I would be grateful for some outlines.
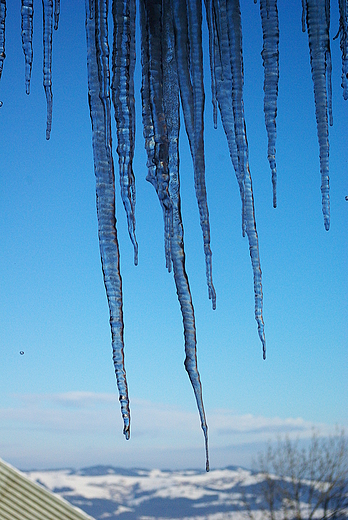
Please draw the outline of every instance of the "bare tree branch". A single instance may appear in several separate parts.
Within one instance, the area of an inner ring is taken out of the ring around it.
[[[291,441],[287,436],[285,439],[279,438],[276,445],[269,444],[265,453],[259,454],[256,463],[256,469],[265,476],[260,486],[264,506],[262,518],[268,518],[272,520],[306,520],[319,519],[323,520],[336,519],[342,520],[348,518],[348,442],[344,430],[337,428],[335,434],[327,438],[320,437],[318,432],[314,430],[307,449],[300,449],[298,441]],[[252,518],[252,514],[249,510],[249,518]]]

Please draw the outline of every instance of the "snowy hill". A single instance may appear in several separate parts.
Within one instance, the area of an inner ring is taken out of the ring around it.
[[[97,466],[78,470],[54,470],[25,472],[29,478],[61,496],[93,517],[99,520],[130,520],[137,519],[146,520],[159,519],[218,520],[229,519],[240,520],[246,517],[246,499],[256,518],[260,506],[258,491],[262,476],[244,469],[232,467],[212,471],[208,473],[194,470],[188,471],[177,471],[133,469],[129,470],[104,466]]]

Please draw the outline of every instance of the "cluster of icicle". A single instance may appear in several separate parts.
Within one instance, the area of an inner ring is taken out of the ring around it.
[[[191,294],[186,270],[180,202],[179,149],[180,103],[182,109],[194,167],[194,178],[204,246],[208,292],[214,310],[217,304],[212,278],[212,254],[210,246],[210,230],[206,191],[203,117],[205,101],[203,82],[202,23],[202,0],[139,0],[142,56],[142,111],[148,171],[147,180],[155,187],[163,213],[166,268],[173,272],[183,319],[186,358],[185,364],[196,398],[206,446],[206,469],[209,470],[207,426],[203,404],[201,383],[197,365],[195,320]],[[111,128],[111,102],[114,106],[117,134],[121,194],[127,217],[129,234],[134,247],[134,264],[138,263],[138,247],[135,232],[135,182],[132,164],[134,154],[135,118],[134,85],[136,0],[112,0],[113,31],[112,76],[110,81],[108,18],[108,0],[86,0],[86,19],[88,86],[95,174],[99,241],[103,273],[109,307],[114,363],[126,439],[130,438],[130,410],[124,360],[124,334],[121,281],[115,212],[115,183]],[[254,280],[255,316],[265,358],[266,350],[263,317],[261,273],[244,113],[243,92],[243,64],[241,14],[239,0],[205,0],[206,17],[208,25],[214,126],[217,127],[217,108],[219,110],[240,192],[242,205],[242,234],[248,237]],[[302,28],[308,32],[320,155],[322,202],[325,229],[329,230],[329,164],[328,120],[332,125],[331,65],[329,32],[330,22],[330,0],[303,0]],[[264,100],[265,121],[268,138],[268,158],[272,175],[273,204],[276,208],[276,168],[275,153],[279,60],[279,34],[277,0],[259,0],[263,34]],[[58,29],[60,1],[43,0],[43,36],[44,44],[43,81],[47,102],[47,120],[46,139],[50,137],[52,117],[52,28]],[[29,95],[32,64],[33,0],[22,0],[22,41],[25,58],[25,85]],[[342,57],[342,85],[344,98],[348,99],[348,0],[339,0],[339,32]],[[0,0],[0,79],[5,55],[5,32],[6,0]]]
[[[206,469],[209,470],[207,425],[205,417],[200,378],[197,366],[195,317],[186,270],[180,202],[179,150],[180,101],[193,162],[195,186],[203,237],[209,298],[216,307],[216,297],[212,279],[212,255],[210,245],[210,230],[205,181],[205,165],[203,125],[204,105],[202,33],[202,6],[200,0],[140,0],[140,11],[142,62],[142,111],[148,171],[147,179],[155,188],[163,211],[165,255],[168,271],[172,268],[183,319],[185,346],[185,364],[196,398],[206,446]],[[137,246],[134,229],[134,178],[132,167],[134,148],[134,89],[133,78],[135,58],[135,0],[120,2],[114,1],[112,7],[114,26],[112,62],[113,76],[110,83],[108,34],[108,1],[86,1],[86,22],[88,57],[88,86],[93,135],[94,162],[97,187],[97,205],[100,247],[105,284],[109,305],[115,368],[126,438],[130,435],[130,418],[123,350],[122,294],[115,217],[115,185],[111,133],[111,98],[114,105],[117,133],[121,192],[128,219],[128,224],[137,263]],[[209,24],[214,110],[219,106],[242,198],[242,229],[248,236],[254,276],[255,313],[265,357],[265,340],[262,313],[262,297],[261,274],[245,126],[242,94],[243,84],[242,46],[240,10],[237,2],[220,2],[218,6],[207,1],[206,6]]]
[[[42,0],[43,14],[43,84],[47,102],[47,112],[46,139],[49,140],[51,131],[52,121],[52,106],[53,102],[52,89],[52,39],[53,27],[57,31],[60,11],[60,0],[54,0],[54,7],[53,0]],[[26,93],[30,95],[30,85],[33,57],[33,48],[32,44],[33,30],[33,17],[34,11],[33,0],[21,0],[21,23],[22,45],[25,58],[25,83]],[[3,63],[5,56],[5,30],[6,8],[6,0],[0,0],[0,80],[2,75]]]

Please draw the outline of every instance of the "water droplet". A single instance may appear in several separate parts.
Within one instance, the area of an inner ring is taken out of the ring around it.
[[[0,109],[3,105],[3,102],[1,100],[0,103]]]
[[[20,355],[24,355],[24,351],[20,351]]]
[[[346,195],[345,198],[346,201],[348,201],[348,195]]]

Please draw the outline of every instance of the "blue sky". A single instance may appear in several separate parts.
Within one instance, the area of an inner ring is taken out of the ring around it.
[[[117,213],[124,295],[126,362],[132,413],[131,441],[124,441],[112,362],[107,304],[102,278],[98,246],[90,120],[87,99],[86,56],[83,0],[79,0],[71,13],[63,2],[59,30],[54,34],[53,63],[53,123],[51,141],[45,141],[46,102],[42,86],[41,3],[35,4],[34,59],[31,95],[26,97],[20,33],[20,7],[8,5],[5,64],[0,85],[1,164],[0,349],[0,457],[23,469],[109,464],[127,466],[204,468],[203,438],[193,395],[184,367],[182,322],[173,279],[165,270],[162,213],[154,189],[146,180],[146,160],[142,135],[139,83],[140,52],[137,61],[137,132],[135,168],[137,195],[136,213],[140,264],[135,268],[123,207],[118,193]],[[263,105],[262,33],[258,5],[242,0],[245,78],[244,100],[263,277],[265,330],[267,343],[267,361],[263,361],[254,314],[253,285],[247,240],[241,237],[241,203],[221,124],[213,131],[209,72],[206,67],[206,177],[210,216],[214,282],[217,293],[217,309],[213,312],[207,295],[203,249],[190,155],[183,128],[181,140],[181,177],[187,265],[196,315],[199,366],[209,429],[211,467],[239,464],[250,465],[251,457],[279,432],[306,437],[314,424],[324,433],[333,431],[335,423],[348,427],[347,378],[347,239],[347,140],[348,106],[342,98],[339,41],[332,41],[334,126],[330,130],[331,230],[324,230],[321,208],[319,161],[307,35],[301,33],[301,1],[280,8],[280,77],[277,128],[278,209],[273,209]],[[332,36],[338,28],[337,6],[332,4]]]

